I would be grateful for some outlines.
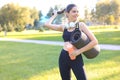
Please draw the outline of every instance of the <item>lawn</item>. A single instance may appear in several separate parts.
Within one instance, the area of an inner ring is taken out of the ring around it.
[[[42,32],[31,30],[27,30],[29,31],[17,32],[8,32],[7,36],[4,36],[4,32],[2,32],[0,33],[0,37],[11,38],[26,39],[40,40],[44,40],[57,41],[63,41],[62,37],[62,33],[57,31],[50,31],[52,30],[48,31]],[[109,26],[107,27],[105,26],[106,27],[102,26],[98,27],[100,26],[93,26],[92,28],[92,26],[88,28],[94,33],[100,44],[116,44],[120,45],[120,28],[117,28],[117,29],[113,27],[112,28]]]
[[[62,47],[61,46],[49,45],[35,44],[31,43],[27,43],[9,42],[1,41],[0,44],[0,80],[61,80],[60,77],[58,67],[58,60],[60,51]],[[88,78],[88,80],[119,80],[120,78],[120,57],[119,51],[103,50],[101,50],[100,54],[94,59],[86,59],[83,55],[84,63],[85,61],[85,66],[86,74]],[[76,80],[73,74],[72,75],[73,80]]]

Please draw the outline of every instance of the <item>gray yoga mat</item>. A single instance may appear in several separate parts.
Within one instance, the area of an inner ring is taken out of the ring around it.
[[[77,29],[72,33],[70,40],[71,43],[78,49],[82,48],[83,47],[89,43],[90,41],[90,40],[86,34],[79,30],[79,28],[75,28]],[[89,50],[84,52],[83,54],[89,59],[95,58],[100,52],[100,48],[99,45],[94,46],[93,48]]]

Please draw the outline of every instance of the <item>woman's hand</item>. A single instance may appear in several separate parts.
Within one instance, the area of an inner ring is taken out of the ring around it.
[[[53,16],[57,16],[57,14],[58,14],[56,10],[54,10],[52,14]]]
[[[76,57],[81,54],[79,50],[80,49],[76,49],[70,54],[69,55],[69,56],[73,56]]]
[[[77,57],[80,53],[79,49],[76,49],[69,41],[67,44],[66,42],[66,46],[67,50],[69,53],[70,58],[73,60]]]

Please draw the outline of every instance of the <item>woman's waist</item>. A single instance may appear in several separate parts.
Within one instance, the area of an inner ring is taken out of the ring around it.
[[[77,49],[68,41],[66,42],[64,42],[63,47],[64,50],[68,51],[68,49],[72,48]]]

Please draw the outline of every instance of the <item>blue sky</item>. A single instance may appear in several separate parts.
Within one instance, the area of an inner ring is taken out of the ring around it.
[[[95,7],[95,5],[97,1],[98,0],[0,0],[0,7],[1,7],[6,4],[9,3],[16,3],[22,6],[27,6],[33,8],[31,7],[36,7],[37,9],[42,11],[44,15],[47,11],[48,11],[50,7],[54,7],[56,5],[62,5],[63,7],[67,7],[65,6],[70,3],[74,3],[78,6],[80,11],[80,15],[83,16],[84,14],[84,8],[86,5],[89,9],[89,10]]]

